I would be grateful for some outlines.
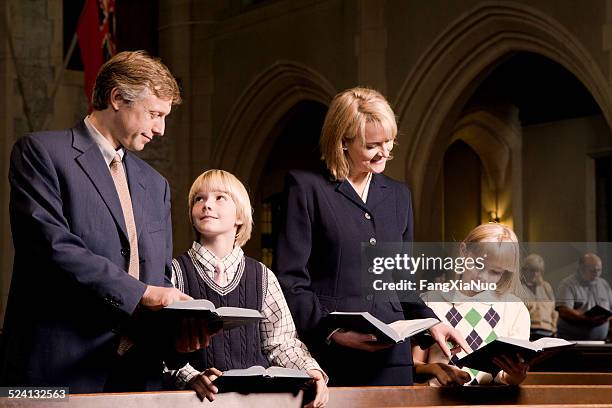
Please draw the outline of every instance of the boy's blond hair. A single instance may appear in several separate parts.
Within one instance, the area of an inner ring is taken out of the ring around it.
[[[365,146],[365,128],[367,123],[373,123],[382,130],[387,138],[395,142],[397,134],[397,125],[394,113],[383,95],[373,89],[357,87],[342,92],[335,96],[330,105],[323,124],[320,142],[322,157],[328,169],[336,180],[341,180],[348,176],[350,169],[350,162],[345,148],[351,143],[359,143]]]
[[[231,197],[236,206],[236,217],[242,224],[238,225],[235,240],[235,244],[241,247],[250,239],[253,225],[252,207],[248,193],[244,185],[232,174],[226,171],[217,169],[212,169],[203,173],[195,179],[190,189],[188,197],[189,213],[190,220],[193,226],[193,221],[191,213],[195,203],[195,198],[199,191],[210,192],[214,191],[226,193]],[[194,228],[197,241],[200,237],[200,233]]]

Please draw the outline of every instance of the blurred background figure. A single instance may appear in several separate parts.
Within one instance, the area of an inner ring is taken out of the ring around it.
[[[555,309],[555,299],[554,292],[549,282],[545,281],[543,276],[545,268],[545,263],[543,258],[537,254],[529,254],[524,261],[521,270],[521,281],[525,290],[526,296],[525,303],[529,312],[531,321],[530,340],[533,341],[543,337],[550,337],[556,334],[557,328],[558,313]]]
[[[557,298],[556,303],[559,314],[558,329],[558,336],[563,338],[581,340],[605,340],[608,334],[610,317],[601,315],[590,315],[584,314],[596,305],[609,310],[612,303],[612,291],[608,283],[600,277],[602,272],[602,263],[600,257],[592,253],[587,253],[579,259],[576,273],[567,277],[560,282],[557,292]]]

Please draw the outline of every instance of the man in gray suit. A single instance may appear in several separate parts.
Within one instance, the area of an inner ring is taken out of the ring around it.
[[[10,212],[15,253],[13,274],[0,353],[0,386],[69,386],[71,393],[159,389],[161,385],[161,336],[143,322],[148,310],[158,309],[174,301],[191,299],[172,287],[167,277],[172,257],[172,241],[169,185],[161,175],[131,152],[142,150],[153,138],[164,134],[165,120],[172,106],[181,102],[178,85],[166,65],[142,52],[121,52],[104,64],[97,76],[93,98],[94,111],[73,129],[28,134],[16,142],[11,157],[9,177],[11,187]],[[192,350],[206,345],[209,337],[204,333],[181,344],[182,350]]]

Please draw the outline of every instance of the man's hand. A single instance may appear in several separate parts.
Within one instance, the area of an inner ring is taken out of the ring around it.
[[[605,323],[611,320],[611,318],[607,316],[603,315],[595,315],[597,316],[587,317],[586,315],[589,324],[595,327]]]
[[[214,380],[223,375],[221,371],[215,368],[209,368],[196,376],[189,381],[189,386],[196,391],[197,395],[203,401],[205,397],[210,401],[214,401],[216,396],[214,395],[218,393],[218,389],[213,383]]]
[[[435,377],[442,386],[462,385],[470,381],[471,378],[469,374],[455,366],[441,363],[415,363],[415,373],[419,376],[423,376],[426,378],[430,378]]]
[[[443,352],[448,358],[457,353],[462,349],[468,354],[472,352],[472,350],[464,339],[459,331],[443,323],[440,323],[429,329],[432,336]],[[447,345],[448,340],[455,344],[452,350]]]
[[[370,352],[374,352],[392,347],[395,343],[378,343],[375,335],[371,334],[367,334],[351,331],[346,331],[338,330],[331,336],[331,340],[340,345],[346,347]]]
[[[161,287],[148,285],[140,301],[140,304],[145,307],[152,310],[158,310],[169,305],[175,301],[190,300],[194,299],[175,288]]]
[[[328,402],[329,398],[329,391],[324,378],[322,372],[316,369],[311,369],[307,372],[313,379],[315,383],[316,394],[315,399],[305,406],[305,408],[321,408],[325,407]]]

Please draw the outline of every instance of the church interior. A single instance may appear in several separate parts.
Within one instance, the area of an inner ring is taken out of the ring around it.
[[[160,58],[178,79],[183,101],[167,118],[165,135],[137,154],[168,179],[172,193],[173,244],[176,256],[191,244],[194,234],[187,212],[187,195],[193,179],[207,169],[220,168],[235,174],[246,186],[253,204],[253,232],[244,252],[271,267],[282,216],[283,187],[288,170],[320,168],[319,136],[330,101],[340,91],[360,85],[375,89],[385,95],[397,117],[398,138],[385,174],[406,184],[411,190],[416,242],[458,242],[480,223],[499,222],[514,229],[527,254],[539,245],[550,252],[545,276],[553,286],[575,270],[581,253],[597,250],[603,265],[602,279],[612,277],[612,67],[612,0],[270,0],[115,0],[114,23],[117,51],[143,49]],[[12,146],[23,133],[71,127],[87,115],[88,105],[84,92],[84,73],[75,33],[84,0],[0,0],[0,235],[0,322],[4,315],[10,285],[13,257],[9,211],[8,167]],[[367,390],[332,389],[329,406],[429,406],[495,404],[539,406],[592,406],[612,403],[612,344],[582,345],[581,354],[568,354],[563,363],[544,363],[519,390],[446,392],[426,387],[413,392],[407,389]],[[133,404],[142,402],[157,406],[197,403],[184,393],[173,396],[131,396]],[[251,403],[297,406],[294,398],[270,395]],[[255,396],[227,396],[226,406],[240,406]],[[105,402],[123,404],[117,395]],[[87,401],[70,397],[74,406]]]

